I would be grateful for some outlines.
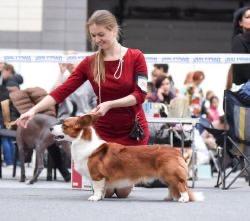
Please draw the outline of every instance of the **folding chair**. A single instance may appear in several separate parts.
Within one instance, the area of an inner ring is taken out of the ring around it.
[[[204,118],[200,118],[199,121],[199,123],[197,125],[198,130],[202,133],[205,129],[208,133],[212,134],[215,139],[215,141],[217,145],[217,160],[214,155],[210,153],[210,155],[218,173],[217,181],[215,187],[219,187],[221,184],[220,180],[221,176],[222,166],[222,161],[224,158],[224,167],[227,168],[232,165],[230,160],[227,160],[227,164],[225,161],[226,156],[229,156],[226,158],[232,159],[232,157],[229,152],[225,152],[224,157],[223,159],[223,151],[225,135],[226,137],[228,131],[221,129],[215,129],[211,122]]]
[[[250,103],[245,103],[238,98],[237,93],[225,89],[224,96],[224,105],[225,119],[225,123],[229,125],[229,130],[225,132],[224,137],[224,141],[222,165],[221,177],[222,181],[222,189],[229,189],[234,182],[245,172],[247,176],[249,183],[250,187]],[[234,166],[230,172],[226,174],[225,159],[227,149],[239,162]],[[240,171],[228,185],[226,185],[226,181],[229,176],[238,166],[242,164],[243,163],[243,167]],[[228,149],[231,144],[231,148],[228,150]]]

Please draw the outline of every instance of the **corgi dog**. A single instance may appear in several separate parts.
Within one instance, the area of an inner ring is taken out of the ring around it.
[[[168,184],[169,193],[166,200],[172,200],[180,202],[199,201],[203,201],[203,195],[198,193],[194,193],[187,187],[188,171],[186,163],[179,150],[168,145],[157,145],[125,146],[120,144],[107,142],[101,139],[96,132],[93,126],[96,119],[95,115],[87,114],[82,116],[66,118],[61,124],[54,125],[51,129],[51,133],[56,137],[54,139],[72,141],[71,152],[74,163],[75,168],[79,173],[88,177],[92,182],[94,193],[88,200],[97,201],[104,198],[106,189],[111,188],[123,188],[141,182],[154,179],[159,179]]]

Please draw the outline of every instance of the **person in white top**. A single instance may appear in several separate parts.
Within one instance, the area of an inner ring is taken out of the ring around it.
[[[66,118],[72,115],[79,116],[88,113],[94,108],[96,107],[97,103],[96,96],[91,85],[89,81],[87,81],[81,86],[62,103],[58,105],[58,118],[61,119]],[[63,64],[59,64],[60,70],[57,81],[56,82],[54,88],[57,87],[67,80],[67,79],[73,71],[76,68],[77,64],[69,64],[71,63],[66,64],[62,63]]]

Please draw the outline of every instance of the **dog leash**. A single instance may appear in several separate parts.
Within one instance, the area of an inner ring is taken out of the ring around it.
[[[99,99],[99,104],[101,104],[101,77],[100,73],[101,75],[100,70],[100,55],[101,51],[99,49],[98,55],[98,59],[97,57],[98,61],[97,67],[98,65],[97,69],[98,73],[98,81],[99,87],[98,91],[99,95],[98,93],[99,98],[98,101]]]

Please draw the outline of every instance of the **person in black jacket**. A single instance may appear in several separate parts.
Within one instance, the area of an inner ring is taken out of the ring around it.
[[[18,90],[20,86],[23,82],[23,77],[21,75],[16,73],[13,65],[5,63],[2,68],[1,73],[1,85],[5,86],[8,90],[10,92],[15,91],[13,90]]]
[[[250,6],[246,6],[237,10],[234,14],[233,26],[234,30],[233,29],[232,48],[232,53],[250,53]],[[250,78],[250,64],[232,64],[229,70],[227,82],[226,89],[231,89],[233,83],[237,85],[240,85],[246,83]]]

